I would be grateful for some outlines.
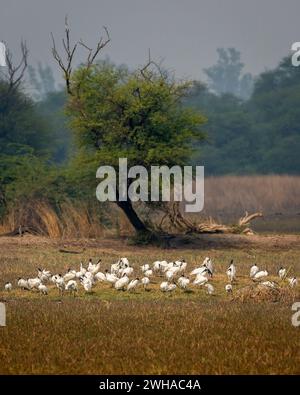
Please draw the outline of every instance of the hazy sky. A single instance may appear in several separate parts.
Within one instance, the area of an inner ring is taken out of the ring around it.
[[[300,14],[300,0],[294,0],[84,0],[0,0],[0,40],[6,41],[15,52],[21,37],[27,40],[30,51],[30,62],[34,63],[40,60],[55,65],[50,52],[50,31],[60,38],[64,28],[64,15],[68,14],[73,37],[77,40],[81,38],[91,46],[95,44],[103,25],[108,26],[112,40],[101,56],[109,56],[115,63],[125,63],[132,67],[140,65],[146,58],[149,47],[155,59],[164,58],[165,67],[175,70],[177,77],[203,78],[202,69],[216,62],[216,48],[233,46],[241,51],[246,70],[256,74],[267,68],[276,66],[281,57],[289,53],[292,42],[300,40],[299,18]],[[84,53],[82,48],[78,58]]]

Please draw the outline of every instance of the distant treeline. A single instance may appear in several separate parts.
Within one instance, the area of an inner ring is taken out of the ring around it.
[[[264,72],[255,78],[248,73],[243,74],[244,65],[240,60],[240,53],[233,48],[218,50],[219,59],[217,64],[205,70],[209,83],[205,84],[194,80],[190,95],[186,100],[185,105],[195,108],[206,116],[207,122],[203,129],[206,133],[206,143],[201,143],[197,155],[191,159],[193,163],[204,164],[206,173],[210,175],[235,174],[300,174],[300,68],[293,67],[289,57],[283,59],[276,69]],[[47,120],[48,127],[52,132],[52,157],[55,162],[61,163],[69,157],[74,149],[72,142],[72,134],[67,126],[63,111],[65,101],[63,91],[56,88],[50,68],[39,65],[37,70],[30,68],[30,81],[34,91],[36,111]]]

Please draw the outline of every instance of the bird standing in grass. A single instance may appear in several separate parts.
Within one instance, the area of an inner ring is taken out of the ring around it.
[[[102,282],[106,281],[106,276],[105,274],[101,272],[97,272],[94,277],[98,282]]]
[[[150,265],[149,264],[145,264],[140,267],[142,272],[143,273],[147,272],[146,271],[150,269]]]
[[[113,286],[118,279],[118,278],[115,274],[111,273],[110,274],[108,270],[105,271],[106,281],[109,282]]]
[[[84,277],[82,278],[81,279],[81,283],[84,289],[87,293],[90,293],[92,290],[93,283],[92,283],[91,279]]]
[[[42,269],[38,268],[38,277],[41,281],[42,282],[46,282],[50,279],[51,275],[50,271],[44,270],[46,269],[40,270]]]
[[[232,284],[226,284],[225,286],[225,290],[227,294],[232,294],[233,293],[233,289]]]
[[[267,270],[261,270],[263,271],[259,271],[256,273],[255,274],[252,279],[255,280],[253,281],[259,280],[263,278],[268,276],[268,274]]]
[[[137,287],[139,284],[139,278],[137,278],[135,279],[130,281],[128,285],[127,286],[127,290],[130,291],[134,291]]]
[[[233,260],[231,260],[230,265],[228,268],[226,273],[229,281],[232,283],[235,279],[236,281],[236,266],[234,265]]]
[[[71,295],[73,292],[74,297],[78,289],[77,284],[78,283],[74,280],[69,280],[67,284],[65,286],[65,290],[70,292]]]
[[[55,283],[57,288],[58,288],[60,296],[61,295],[62,295],[65,289],[65,283],[64,278],[60,275],[62,274],[58,274],[56,278],[56,282]]]
[[[65,282],[67,282],[76,278],[76,272],[75,270],[71,270],[70,267],[67,272],[64,276],[64,278],[63,276]]]
[[[259,270],[258,266],[255,264],[250,268],[250,278],[253,278],[255,275]]]
[[[178,279],[177,283],[179,287],[180,288],[184,290],[188,290],[187,289],[190,282],[189,278],[188,278],[183,275]]]
[[[207,290],[207,294],[212,295],[214,294],[214,289],[213,285],[212,285],[208,283],[203,286],[205,286]]]
[[[203,262],[202,265],[203,266],[207,268],[209,271],[209,273],[212,277],[214,270],[214,266],[212,260],[210,259],[212,258],[206,257]]]
[[[298,282],[296,277],[292,277],[294,278],[290,278],[288,279],[289,285],[292,289],[293,288],[297,286]]]
[[[6,291],[10,292],[12,289],[12,284],[10,282],[6,282],[4,287],[5,291]]]
[[[152,277],[153,273],[153,270],[152,269],[148,269],[144,272],[144,276],[147,277]]]
[[[278,274],[281,280],[284,280],[287,274],[287,270],[285,268],[281,267],[280,268],[278,272]]]
[[[47,285],[45,285],[41,283],[40,285],[39,283],[38,289],[41,294],[46,295],[48,294],[48,290],[46,286]]]
[[[168,281],[165,281],[160,284],[160,290],[163,292],[171,292],[175,290],[176,288],[176,284],[167,282]]]
[[[41,284],[41,280],[38,278],[31,278],[27,280],[29,288],[32,289],[38,289],[39,285]]]
[[[29,288],[28,281],[22,278],[19,278],[17,283],[18,287],[24,290],[29,290]]]
[[[100,270],[101,260],[100,258],[96,264],[91,263],[91,259],[88,266],[88,271],[94,275]]]
[[[141,281],[143,285],[145,292],[147,289],[147,287],[150,283],[150,279],[147,277],[143,277]]]
[[[125,275],[116,281],[114,285],[115,287],[115,289],[120,290],[125,290],[125,288],[129,282],[129,279],[127,275],[125,273]]]

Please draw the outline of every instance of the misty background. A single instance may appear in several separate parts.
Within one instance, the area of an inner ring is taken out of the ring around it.
[[[70,115],[70,97],[66,93],[61,71],[51,54],[51,31],[55,38],[58,51],[62,53],[61,41],[65,28],[65,15],[67,15],[73,44],[81,39],[90,47],[94,48],[107,27],[112,41],[99,54],[94,70],[102,82],[96,84],[82,100],[91,95],[95,97],[90,113],[107,126],[95,131],[114,137],[114,130],[108,121],[114,120],[120,129],[139,134],[141,130],[150,134],[145,140],[146,147],[153,140],[160,144],[160,129],[169,136],[162,121],[158,126],[148,129],[147,124],[151,117],[136,127],[134,122],[127,124],[112,105],[111,98],[115,91],[102,89],[109,80],[110,74],[127,76],[120,83],[128,92],[126,106],[143,121],[139,107],[132,107],[131,98],[141,99],[139,89],[132,91],[127,81],[141,74],[139,70],[147,61],[150,47],[152,60],[159,62],[176,78],[177,83],[189,80],[189,89],[178,103],[178,110],[195,114],[203,120],[198,126],[199,138],[192,142],[192,150],[184,152],[186,164],[204,165],[205,169],[207,198],[204,215],[221,218],[221,222],[237,218],[245,208],[251,212],[259,209],[272,216],[267,229],[275,230],[274,219],[280,218],[279,228],[286,226],[289,231],[299,231],[300,117],[300,67],[291,66],[291,44],[300,40],[299,23],[300,5],[299,1],[259,0],[250,1],[242,0],[185,0],[138,0],[89,0],[84,2],[76,0],[49,1],[43,0],[0,0],[0,39],[5,42],[13,55],[14,65],[21,59],[20,41],[25,39],[29,50],[28,65],[20,85],[12,89],[6,67],[0,70],[0,229],[4,232],[15,230],[21,223],[31,227],[35,232],[57,237],[66,234],[87,237],[103,234],[103,227],[121,231],[123,218],[119,212],[97,202],[95,198],[96,179],[95,172],[99,164],[108,164],[113,154],[118,156],[118,145],[123,143],[119,135],[112,145],[89,145],[87,136],[92,138],[94,131],[88,122],[78,123],[78,113]],[[183,147],[174,145],[183,129],[179,121],[172,129],[178,133],[167,141],[168,149],[157,149],[164,164],[164,155],[169,149],[172,159]],[[86,60],[87,51],[79,45],[73,65],[73,71]],[[148,109],[146,114],[169,116],[169,104]],[[102,147],[108,151],[107,157],[98,156]],[[136,149],[136,162],[145,157]],[[104,116],[101,111],[108,108],[110,112]],[[129,229],[126,221],[123,229]]]
[[[64,15],[68,15],[74,40],[82,39],[91,45],[95,45],[104,25],[109,29],[112,41],[101,56],[107,55],[116,64],[125,63],[133,69],[144,62],[150,47],[154,59],[164,59],[165,66],[174,69],[178,78],[205,79],[203,69],[215,63],[217,59],[216,49],[223,47],[234,47],[241,51],[246,71],[255,75],[269,68],[275,67],[280,59],[289,53],[292,42],[299,40],[299,25],[300,3],[296,0],[283,1],[279,0],[160,0],[83,0],[0,0],[0,40],[6,41],[12,51],[16,53],[21,37],[27,41],[30,52],[30,63],[35,64],[39,61],[50,64],[54,70],[57,79],[60,75],[51,56],[51,46],[50,31],[60,38],[63,33],[64,25]],[[78,62],[83,59],[84,49],[78,57]]]

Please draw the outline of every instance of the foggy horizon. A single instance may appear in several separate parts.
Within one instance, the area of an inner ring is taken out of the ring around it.
[[[28,0],[21,2],[17,0],[0,0],[0,39],[6,42],[16,58],[20,56],[19,45],[21,38],[26,40],[30,52],[29,63],[34,66],[39,62],[49,64],[57,77],[61,74],[52,57],[50,31],[55,35],[58,46],[64,32],[64,15],[68,16],[73,41],[77,41],[81,38],[90,46],[94,46],[103,32],[102,26],[107,26],[111,37],[111,43],[100,53],[99,60],[108,57],[116,64],[125,64],[134,69],[145,62],[150,48],[152,56],[155,60],[163,59],[163,66],[175,72],[176,77],[205,80],[203,69],[217,63],[217,47],[234,47],[240,51],[245,67],[244,71],[257,75],[265,70],[276,67],[281,59],[290,53],[291,44],[296,41],[300,41],[300,35],[297,28],[300,3],[295,0],[288,0],[283,7],[280,0],[255,0],[250,3],[245,1],[231,0],[224,2],[217,0],[188,0],[184,2],[179,0],[165,0],[148,2],[144,0],[128,0],[122,2],[118,0],[89,0],[83,3],[77,0],[47,1]],[[84,59],[86,52],[80,47],[76,61],[77,64]]]

